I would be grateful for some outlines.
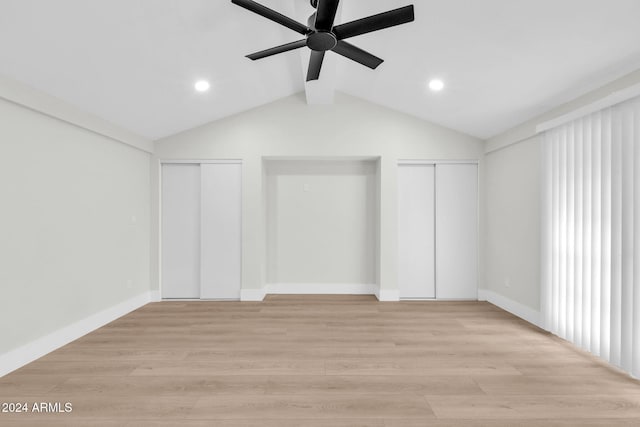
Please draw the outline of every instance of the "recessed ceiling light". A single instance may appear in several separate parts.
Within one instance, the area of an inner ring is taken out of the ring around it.
[[[197,91],[200,92],[205,92],[209,90],[210,88],[210,84],[208,81],[204,80],[199,80],[201,81],[197,81],[194,86]]]
[[[431,90],[435,92],[440,91],[444,88],[444,84],[442,80],[436,79],[432,79],[429,83],[428,85],[430,89]]]

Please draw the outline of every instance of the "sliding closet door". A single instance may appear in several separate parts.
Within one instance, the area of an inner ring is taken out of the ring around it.
[[[436,169],[436,269],[437,297],[444,299],[477,299],[477,275],[478,217],[477,210],[478,200],[477,165],[471,164],[437,164]]]
[[[202,195],[201,220],[201,299],[240,299],[241,271],[241,164],[236,163],[201,164],[201,191]]]
[[[162,250],[162,298],[200,298],[200,164],[163,164],[162,169]]]
[[[399,292],[401,298],[435,298],[435,249],[434,222],[435,218],[434,193],[434,165],[414,165],[409,164],[398,166],[398,210]]]
[[[195,164],[162,164],[162,298],[209,299],[240,299],[241,281],[241,163],[220,163]]]

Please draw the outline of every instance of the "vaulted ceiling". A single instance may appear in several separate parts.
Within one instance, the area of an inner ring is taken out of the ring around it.
[[[229,0],[0,0],[0,74],[27,84],[143,136],[157,139],[306,90],[302,52],[292,51],[254,62],[243,55],[299,39],[299,34],[234,5]],[[415,22],[352,38],[350,42],[386,60],[375,72],[336,55],[330,61],[334,89],[479,137],[488,138],[640,67],[640,0],[342,0],[337,24],[414,3]],[[304,23],[313,11],[308,0],[258,0],[265,5]],[[432,94],[425,85],[434,76],[445,81],[446,89]],[[208,79],[213,86],[208,93],[196,93],[192,86],[197,79]]]

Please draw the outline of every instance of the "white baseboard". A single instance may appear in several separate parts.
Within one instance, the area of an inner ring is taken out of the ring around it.
[[[154,290],[150,291],[150,301],[153,302],[159,302],[162,300],[160,292],[160,290]]]
[[[375,295],[379,301],[391,302],[400,300],[399,296],[399,292],[398,290],[394,290],[382,289],[376,288],[375,293]]]
[[[241,289],[240,297],[240,301],[263,301],[265,296],[265,292],[262,288],[260,289]]]
[[[478,289],[478,301],[487,301],[531,323],[536,326],[543,328],[542,321],[542,317],[540,312],[490,290],[482,289]]]
[[[35,340],[29,343],[0,355],[0,377],[5,375],[53,351],[83,336],[152,301],[152,291],[148,291],[90,316]]]
[[[372,295],[376,293],[378,286],[373,284],[355,284],[351,283],[343,284],[339,284],[297,283],[275,283],[266,285],[266,294],[340,294],[363,295]]]

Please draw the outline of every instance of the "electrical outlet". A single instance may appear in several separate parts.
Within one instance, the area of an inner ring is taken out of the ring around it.
[[[127,288],[131,288],[133,285],[133,281],[132,279],[128,279],[126,283],[127,287]]]
[[[306,192],[310,191],[310,185],[308,184],[304,184],[303,187],[303,191]]]
[[[504,285],[506,288],[510,288],[511,286],[510,279],[509,277],[505,277],[504,281]]]

